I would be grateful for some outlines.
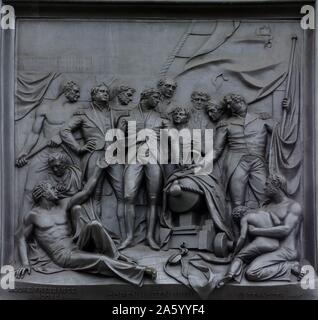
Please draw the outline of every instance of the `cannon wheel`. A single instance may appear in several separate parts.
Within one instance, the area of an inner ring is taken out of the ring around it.
[[[214,252],[217,257],[221,257],[223,258],[228,256],[229,252],[230,241],[224,232],[219,232],[221,233],[217,233],[214,240]]]

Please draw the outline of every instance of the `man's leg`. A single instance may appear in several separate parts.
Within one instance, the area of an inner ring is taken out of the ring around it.
[[[256,237],[255,239],[240,250],[236,255],[236,257],[238,257],[247,263],[250,263],[252,260],[261,255],[268,252],[271,252],[278,249],[279,247],[279,240],[270,238],[260,237]]]
[[[249,174],[249,162],[242,157],[239,164],[238,165],[233,173],[231,178],[229,182],[229,190],[232,203],[233,207],[234,208],[238,206],[244,206],[245,204],[245,197]]]
[[[220,287],[233,280],[240,282],[243,275],[244,266],[263,254],[266,253],[271,252],[278,249],[279,245],[279,241],[275,239],[266,238],[258,237],[241,249],[235,256],[226,274],[219,283],[218,286]]]
[[[162,190],[162,172],[160,166],[156,164],[149,164],[145,166],[146,179],[148,198],[149,204],[147,209],[147,240],[150,247],[155,250],[159,250],[160,248],[154,239],[154,236],[157,218],[157,211],[158,199]]]
[[[80,250],[90,252],[99,253],[105,255],[114,259],[119,259],[131,263],[135,263],[133,259],[122,254],[118,250],[114,242],[111,237],[106,230],[99,221],[95,220],[91,222],[86,224],[82,228],[77,241],[77,245]]]
[[[166,164],[164,165],[163,165],[165,173],[165,179],[168,179],[171,174],[178,168],[178,165],[174,164]]]
[[[103,186],[105,179],[105,173],[103,172],[100,177],[98,182],[97,183],[96,188],[94,192],[93,197],[95,203],[96,211],[96,216],[101,219],[102,213],[101,206],[101,202],[103,190]],[[104,152],[102,151],[96,151],[91,154],[87,164],[86,175],[86,182],[92,176],[95,170],[97,160],[103,158],[104,156]]]
[[[226,273],[218,282],[217,287],[220,288],[232,281],[240,278],[243,271],[244,265],[244,261],[243,263],[242,259],[235,257],[232,261]]]
[[[295,265],[297,261],[296,253],[285,250],[282,247],[274,251],[260,256],[253,261],[248,267],[245,274],[247,280],[256,282],[261,281],[273,280],[286,281],[290,281],[291,274]]]
[[[105,175],[103,174],[100,178],[96,186],[94,197],[96,209],[96,216],[99,218],[103,217],[102,216],[102,208],[101,203],[102,201],[103,187],[105,180]]]
[[[257,200],[260,206],[265,199],[264,189],[268,172],[268,171],[264,163],[261,159],[257,158],[257,159],[253,161],[250,172],[249,180],[249,184]]]
[[[117,216],[119,225],[121,241],[123,241],[126,237],[125,219],[124,214],[124,175],[124,165],[118,164],[114,165],[112,165],[107,168],[106,171],[107,176],[110,183],[114,191],[117,201]]]
[[[115,244],[101,223],[96,220],[90,222],[83,226],[78,238],[77,244],[80,250],[91,252],[100,253],[109,257],[115,259],[119,258],[119,253],[117,249]]]
[[[80,205],[76,205],[71,209],[71,213],[70,218],[74,241],[77,241],[81,233],[83,228],[85,225],[85,223],[82,218],[83,212],[83,207]]]
[[[134,263],[131,263],[110,258],[105,255],[94,253],[87,252],[78,250],[79,251],[73,251],[65,264],[65,268],[74,270],[75,271],[86,272],[95,274],[99,274],[112,277],[116,276],[128,282],[138,286],[141,286],[143,283],[144,276],[148,276],[155,280],[156,275],[156,271],[153,267],[148,267],[140,266]]]
[[[144,174],[144,170],[143,165],[139,164],[132,164],[127,166],[124,176],[124,193],[125,211],[125,215],[126,229],[127,235],[125,240],[119,247],[119,249],[124,249],[132,243],[134,234],[135,220],[135,200],[141,185],[143,176]]]

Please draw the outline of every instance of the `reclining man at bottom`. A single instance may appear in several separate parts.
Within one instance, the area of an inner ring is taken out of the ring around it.
[[[95,220],[83,226],[78,231],[78,215],[82,209],[81,204],[88,200],[94,189],[106,164],[99,160],[94,173],[85,186],[82,191],[69,198],[59,199],[57,190],[48,182],[44,181],[35,186],[32,194],[35,204],[32,210],[24,217],[22,226],[19,232],[18,247],[22,266],[16,270],[16,278],[23,278],[26,273],[31,274],[31,267],[28,256],[27,244],[27,240],[33,236],[40,246],[52,260],[58,266],[66,270],[80,271],[108,276],[116,276],[138,286],[142,286],[145,275],[155,280],[157,274],[156,270],[151,267],[140,266],[119,252],[111,238],[99,222]]]

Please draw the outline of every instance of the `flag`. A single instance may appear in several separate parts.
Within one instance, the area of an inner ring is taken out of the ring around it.
[[[249,104],[259,101],[269,95],[281,85],[286,80],[288,65],[288,55],[285,48],[290,46],[287,41],[281,41],[280,37],[274,38],[272,30],[273,26],[267,25],[260,26],[236,21],[224,22],[191,22],[162,68],[161,76],[171,76],[176,78],[181,87],[191,91],[196,81],[209,88],[211,94],[219,98],[230,92],[236,91],[246,97]]]

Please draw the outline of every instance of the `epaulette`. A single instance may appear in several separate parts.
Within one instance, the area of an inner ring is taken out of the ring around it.
[[[272,118],[273,117],[269,114],[271,113],[265,112],[261,112],[263,113],[259,113],[258,115],[261,120],[267,120]]]
[[[227,121],[226,120],[222,120],[218,122],[216,126],[216,130],[217,129],[219,128],[227,125]]]

